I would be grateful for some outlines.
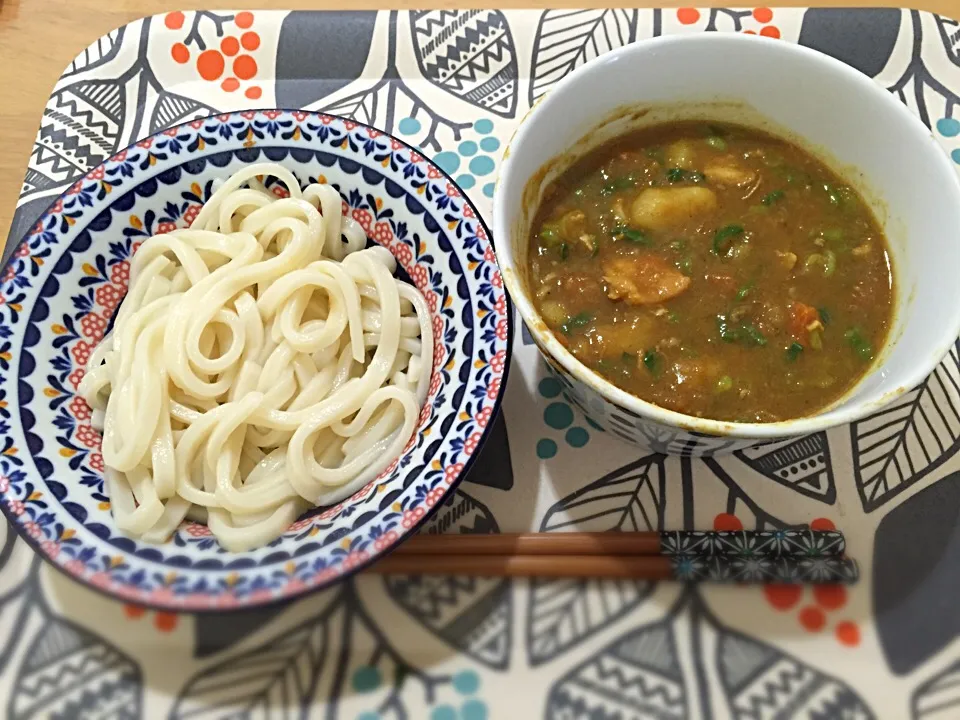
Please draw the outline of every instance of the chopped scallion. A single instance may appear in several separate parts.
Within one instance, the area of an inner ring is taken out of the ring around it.
[[[655,376],[658,376],[661,370],[662,362],[662,356],[654,350],[647,350],[643,357],[643,363],[649,372]]]
[[[704,181],[705,177],[703,173],[695,170],[687,170],[677,167],[667,169],[667,180],[672,183],[682,182],[687,181],[696,183]]]
[[[766,206],[769,206],[774,204],[780,200],[785,196],[785,192],[779,189],[769,193],[761,199],[761,203]]]
[[[601,195],[607,196],[626,190],[635,186],[636,184],[636,180],[631,174],[617,179],[605,185],[601,189]]]
[[[623,226],[618,226],[613,229],[612,234],[615,237],[622,237],[631,242],[643,245],[649,245],[651,241],[648,235],[643,231]]]
[[[792,362],[796,361],[803,351],[803,346],[797,342],[793,342],[786,350],[786,358],[788,362]]]
[[[871,343],[864,337],[858,328],[851,328],[844,333],[844,337],[856,354],[862,360],[872,360],[874,356]]]
[[[568,317],[566,321],[561,325],[561,331],[565,334],[570,334],[573,329],[579,328],[588,325],[593,320],[593,316],[585,311],[573,316]]]
[[[739,225],[731,224],[718,229],[715,234],[713,242],[713,253],[717,255],[726,255],[730,248],[734,239],[744,233],[744,228]]]
[[[760,330],[751,324],[745,324],[742,329],[748,345],[750,344],[758,346],[764,346],[767,344],[767,340]]]

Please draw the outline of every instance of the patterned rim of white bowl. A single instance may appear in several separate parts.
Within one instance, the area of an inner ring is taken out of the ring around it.
[[[475,208],[452,180],[411,146],[371,127],[328,114],[281,109],[230,113],[185,123],[136,143],[88,173],[53,203],[13,253],[0,280],[0,507],[10,522],[39,554],[69,576],[115,598],[159,609],[197,612],[262,606],[321,589],[365,567],[419,527],[469,470],[499,408],[512,349],[512,309],[494,259],[489,231]],[[126,287],[129,257],[141,239],[188,223],[210,191],[212,180],[258,159],[284,163],[303,182],[323,176],[339,189],[346,205],[375,241],[388,247],[430,303],[437,346],[431,390],[416,433],[401,457],[373,482],[333,508],[308,513],[271,545],[244,553],[226,554],[203,526],[188,523],[167,543],[156,547],[125,537],[114,529],[102,483],[99,437],[89,425],[89,410],[74,392],[90,349],[102,335]]]

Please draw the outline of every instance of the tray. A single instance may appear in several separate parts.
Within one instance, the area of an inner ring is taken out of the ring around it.
[[[517,344],[504,411],[467,481],[431,520],[434,532],[782,527],[804,523],[843,529],[864,577],[854,589],[680,587],[639,582],[522,581],[408,577],[356,579],[285,608],[199,619],[121,606],[50,572],[5,525],[0,531],[0,684],[8,701],[5,717],[225,717],[245,707],[253,715],[480,720],[486,718],[957,717],[960,713],[960,612],[960,538],[955,530],[960,507],[960,356],[956,347],[928,380],[888,409],[854,425],[717,459],[643,456],[591,426],[565,399],[527,338]],[[220,112],[277,106],[329,111],[379,126],[419,145],[453,175],[487,216],[501,149],[529,105],[574,67],[613,47],[660,34],[712,31],[756,33],[817,48],[858,68],[907,103],[960,164],[960,23],[914,10],[685,9],[671,10],[260,12],[175,12],[131,23],[94,42],[63,72],[44,111],[7,248],[11,248],[58,193],[114,151],[163,127]],[[0,302],[15,302],[15,288],[0,280]],[[0,456],[0,483],[11,470]]]

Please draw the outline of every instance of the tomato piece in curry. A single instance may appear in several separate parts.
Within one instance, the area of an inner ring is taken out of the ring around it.
[[[622,389],[659,406],[697,417],[739,422],[775,422],[811,415],[841,397],[866,374],[886,339],[893,313],[893,274],[884,233],[863,198],[812,154],[785,140],[739,125],[687,121],[651,127],[622,137],[591,152],[550,185],[533,224],[529,250],[529,281],[540,315],[557,337],[580,361]]]

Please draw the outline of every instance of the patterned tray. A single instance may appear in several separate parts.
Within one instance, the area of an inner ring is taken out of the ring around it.
[[[0,531],[0,687],[5,717],[320,717],[357,719],[599,718],[951,718],[960,716],[960,535],[955,530],[960,512],[960,356],[956,347],[928,380],[892,407],[856,425],[718,459],[698,460],[643,456],[593,428],[564,398],[527,339],[517,345],[504,411],[471,476],[432,520],[433,531],[782,527],[805,523],[843,529],[864,576],[854,589],[684,587],[637,582],[514,582],[479,578],[360,578],[282,609],[199,618],[158,613],[112,602],[48,570],[4,525]],[[921,116],[960,165],[960,23],[915,10],[689,9],[672,10],[174,13],[132,23],[96,41],[65,70],[45,109],[7,248],[11,248],[57,193],[114,151],[165,126],[223,111],[282,106],[337,112],[397,133],[435,157],[487,214],[500,151],[525,109],[571,69],[612,47],[659,34],[716,31],[757,33],[821,49],[875,78]],[[16,302],[13,282],[1,279],[0,302]],[[43,524],[43,497],[31,497],[28,510]],[[0,454],[0,484],[13,468]],[[0,397],[0,422],[12,422]],[[0,344],[0,372],[10,360]]]

